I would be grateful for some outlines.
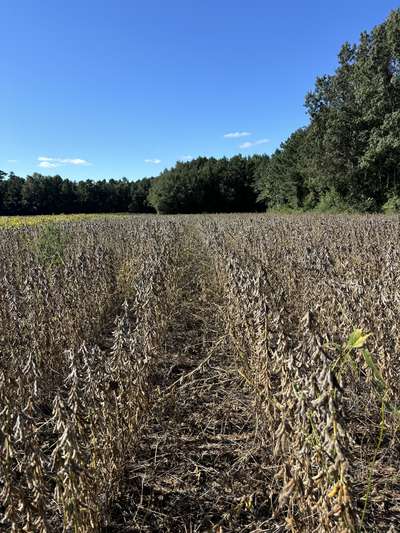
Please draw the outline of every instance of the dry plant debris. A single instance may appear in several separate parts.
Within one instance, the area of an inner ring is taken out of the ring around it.
[[[362,216],[316,216],[212,215],[207,216],[139,217],[58,223],[55,228],[34,227],[3,230],[0,234],[0,530],[35,532],[231,532],[400,532],[399,352],[400,348],[400,223],[398,217]]]

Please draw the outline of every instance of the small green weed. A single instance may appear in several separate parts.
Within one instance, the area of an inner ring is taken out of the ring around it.
[[[40,228],[38,236],[35,242],[35,250],[40,263],[44,266],[52,268],[62,265],[64,262],[64,258],[67,242],[67,238],[59,224],[48,224]]]

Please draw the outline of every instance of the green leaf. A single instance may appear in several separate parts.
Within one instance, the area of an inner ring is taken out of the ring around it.
[[[362,352],[365,362],[372,372],[374,377],[378,381],[382,388],[386,388],[386,385],[384,380],[370,352],[366,349],[365,348]]]
[[[371,333],[364,334],[364,333],[362,329],[355,329],[349,337],[347,344],[349,349],[356,349],[364,347],[366,341],[371,334]]]

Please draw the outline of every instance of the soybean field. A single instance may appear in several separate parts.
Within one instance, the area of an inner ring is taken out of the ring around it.
[[[32,225],[2,224],[0,240],[0,530],[18,532],[216,532],[399,532],[400,524],[400,218],[377,215],[291,215],[240,214],[218,215],[136,216],[64,219]]]

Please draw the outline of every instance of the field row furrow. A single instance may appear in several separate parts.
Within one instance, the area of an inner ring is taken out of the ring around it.
[[[400,395],[398,376],[400,368],[400,229],[398,219],[375,217],[273,217],[261,215],[126,218],[45,226],[0,232],[0,447],[0,511],[3,530],[36,532],[208,531],[395,532],[400,518],[400,441],[399,437]]]

